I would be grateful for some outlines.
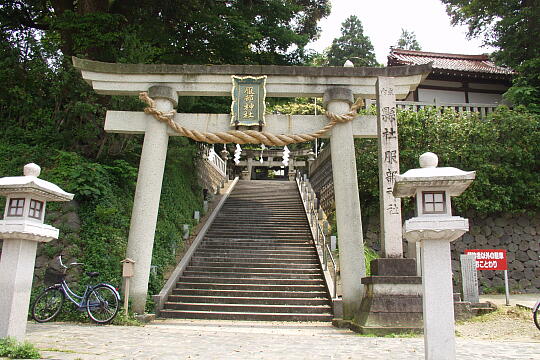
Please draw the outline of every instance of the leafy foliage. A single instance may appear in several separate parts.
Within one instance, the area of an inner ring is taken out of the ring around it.
[[[540,184],[538,180],[540,161],[537,155],[540,150],[540,116],[521,109],[510,110],[505,107],[500,107],[485,120],[480,120],[476,114],[458,113],[446,110],[441,114],[437,108],[427,108],[418,112],[402,111],[398,112],[399,132],[400,162],[401,173],[409,169],[418,167],[418,157],[427,150],[436,153],[439,157],[439,166],[447,166],[476,171],[476,179],[465,193],[453,200],[452,204],[459,213],[473,208],[480,213],[516,212],[531,212],[538,211],[540,207]],[[378,186],[377,143],[374,139],[356,140],[356,149],[359,190],[363,208],[363,216],[368,216],[378,213]],[[404,202],[404,213],[411,213],[413,209],[412,201],[408,200]]]
[[[396,47],[402,49],[407,50],[411,50],[420,51],[421,47],[416,38],[416,36],[414,32],[410,32],[402,28],[400,37],[397,42]]]
[[[364,35],[362,23],[355,15],[351,15],[342,23],[341,30],[341,37],[334,39],[327,53],[328,65],[335,66],[343,66],[348,59],[357,66],[377,66],[373,45],[368,37]]]
[[[499,49],[494,55],[499,62],[512,67],[516,67],[526,60],[539,57],[540,51],[537,41],[538,34],[540,30],[540,5],[539,0],[441,0],[447,7],[447,12],[452,18],[452,24],[467,24],[469,29],[469,37],[484,35],[484,42]]]
[[[0,1],[0,23],[4,24],[4,28],[13,31],[28,29],[43,31],[57,43],[66,57],[77,55],[103,61],[116,61],[138,48],[146,55],[141,58],[149,62],[174,63],[231,63],[238,64],[261,63],[286,63],[301,58],[304,46],[318,34],[317,21],[329,14],[330,6],[328,0],[280,0],[264,1],[242,0],[213,1],[205,0],[168,0],[159,2],[139,0],[130,2],[93,0],[69,1],[54,0],[49,2],[35,1]],[[295,53],[288,52],[291,47],[298,48]]]
[[[313,115],[317,114],[320,115],[325,113],[325,109],[322,105],[323,103],[321,98],[316,99],[308,98],[296,98],[291,101],[275,104],[268,107],[268,111],[272,113],[284,114],[299,115]]]
[[[446,6],[447,12],[452,18],[453,24],[464,24],[468,25],[470,37],[483,36],[484,43],[497,48],[493,55],[497,63],[514,68],[518,73],[513,86],[506,96],[516,104],[528,105],[530,110],[538,112],[540,100],[540,46],[538,46],[538,35],[540,31],[540,0],[441,0]]]
[[[540,113],[540,57],[528,60],[527,60],[517,67],[518,75],[514,80],[513,86],[503,95],[515,105],[524,105],[531,111],[538,113]]]
[[[4,338],[0,340],[0,357],[6,357],[10,359],[38,359],[42,357],[39,352],[35,347],[35,346],[28,342],[21,343],[12,338]]]

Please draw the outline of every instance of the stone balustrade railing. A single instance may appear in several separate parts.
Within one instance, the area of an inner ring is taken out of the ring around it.
[[[309,177],[311,185],[319,200],[319,205],[326,213],[330,213],[335,209],[334,188],[332,168],[332,164],[329,146],[320,152],[319,155],[311,165],[309,169]]]
[[[403,101],[397,101],[396,105],[398,109],[418,111],[424,108],[429,107],[436,107],[442,110],[447,109],[451,109],[457,112],[472,112],[479,113],[480,117],[483,118],[488,114],[494,111],[494,109],[499,105],[495,104],[475,103],[435,103],[425,102]]]
[[[326,217],[323,209],[317,206],[318,200],[307,176],[297,172],[296,181],[302,200],[319,257],[319,259],[323,267],[324,276],[333,300],[337,298],[338,268],[338,264],[331,251],[330,240],[323,228]]]
[[[226,176],[226,161],[225,161],[215,152],[213,147],[208,148],[204,146],[203,151],[203,158],[215,168],[222,176]]]

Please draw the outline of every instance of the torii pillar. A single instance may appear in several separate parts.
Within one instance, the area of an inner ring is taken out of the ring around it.
[[[360,305],[363,293],[363,286],[361,280],[365,275],[365,266],[360,203],[359,199],[355,152],[352,123],[347,122],[338,124],[333,128],[330,142],[333,173],[334,192],[336,207],[336,218],[339,235],[339,251],[343,304],[343,319],[352,319]],[[348,113],[354,100],[350,89],[337,87],[330,88],[324,93],[323,102],[327,111],[337,114]]]
[[[140,162],[129,233],[126,256],[134,261],[134,275],[130,283],[130,291],[133,302],[132,307],[133,311],[140,314],[145,313],[145,308],[151,264],[155,232],[157,221],[162,184],[168,144],[168,128],[167,124],[157,121],[149,116],[147,122]],[[149,96],[155,100],[157,109],[166,112],[173,110],[177,103],[177,95],[172,88],[165,86],[151,86],[148,91]]]

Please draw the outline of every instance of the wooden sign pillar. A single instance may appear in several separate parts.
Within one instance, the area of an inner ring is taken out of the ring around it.
[[[379,77],[376,84],[377,100],[377,125],[379,180],[381,236],[381,249],[385,258],[403,258],[401,211],[401,203],[399,198],[395,198],[392,193],[396,175],[399,175],[399,160],[398,137],[396,103],[395,89],[393,83],[393,78],[387,77]]]

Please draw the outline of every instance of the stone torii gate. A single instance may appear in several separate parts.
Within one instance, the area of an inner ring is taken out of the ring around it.
[[[382,247],[385,257],[399,258],[403,256],[401,233],[401,214],[399,202],[391,193],[395,174],[399,174],[399,162],[395,100],[405,98],[429,73],[431,65],[378,68],[274,66],[240,65],[151,65],[106,63],[73,58],[74,67],[81,71],[83,78],[101,95],[137,95],[145,91],[155,101],[157,110],[170,113],[176,107],[178,96],[230,96],[232,87],[231,76],[266,76],[266,96],[271,97],[323,97],[326,110],[335,114],[348,113],[355,98],[377,98],[378,116],[358,116],[352,121],[337,124],[322,137],[330,138],[336,206],[336,216],[340,237],[340,256],[344,318],[352,318],[362,299],[363,287],[361,280],[365,275],[362,228],[354,145],[354,138],[379,138],[379,169],[381,204]],[[169,136],[179,135],[166,124],[143,112],[107,111],[105,126],[106,132],[145,135],[141,156],[126,256],[136,261],[134,276],[131,281],[133,308],[136,313],[144,313],[162,182]],[[328,122],[326,115],[266,115],[266,125],[262,131],[274,134],[311,134],[323,128]],[[198,114],[174,113],[173,121],[184,128],[204,132],[225,132],[230,130],[230,114]]]

